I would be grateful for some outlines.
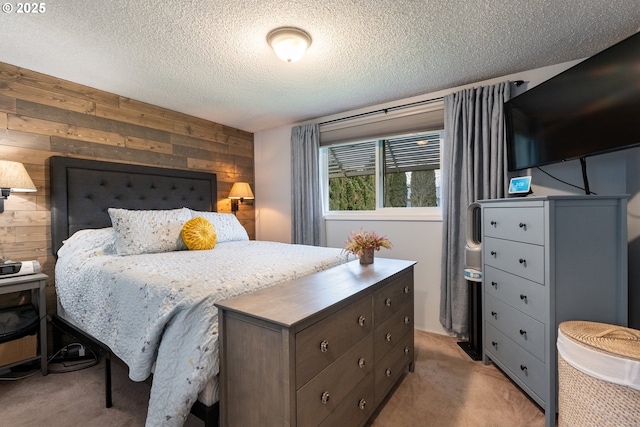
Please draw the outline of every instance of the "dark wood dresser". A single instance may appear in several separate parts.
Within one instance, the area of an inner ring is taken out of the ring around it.
[[[218,303],[220,332],[220,424],[224,427],[242,426],[281,427],[334,426],[349,427],[363,426],[406,369],[413,370],[414,348],[413,261],[377,258],[373,264],[364,266],[355,261]]]

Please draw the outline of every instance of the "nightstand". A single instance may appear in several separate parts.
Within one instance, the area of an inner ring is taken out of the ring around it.
[[[40,330],[39,335],[40,351],[38,356],[7,365],[1,367],[7,367],[21,364],[27,362],[40,359],[42,375],[47,375],[47,336],[46,313],[46,302],[45,287],[48,276],[43,273],[34,274],[4,278],[0,278],[0,295],[23,291],[30,290],[32,302],[36,307],[39,314]]]

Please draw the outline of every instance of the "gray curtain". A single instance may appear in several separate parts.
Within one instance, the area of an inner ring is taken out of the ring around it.
[[[292,243],[319,246],[323,244],[324,224],[322,213],[321,195],[319,173],[319,125],[314,124],[293,127],[291,137],[292,169]]]
[[[466,212],[469,204],[481,199],[505,197],[507,184],[504,111],[503,104],[510,98],[510,82],[504,82],[497,85],[463,90],[446,96],[444,100],[445,110],[445,146],[443,160],[445,174],[442,190],[443,232],[440,322],[447,331],[464,336],[468,335],[468,302],[469,286],[464,278],[464,249],[466,237]]]

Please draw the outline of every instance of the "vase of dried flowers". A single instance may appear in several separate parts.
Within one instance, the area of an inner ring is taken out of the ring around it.
[[[374,249],[372,248],[364,248],[361,255],[360,256],[360,264],[366,265],[368,264],[372,264],[374,261]]]
[[[358,233],[352,232],[347,240],[344,250],[358,256],[361,264],[366,265],[374,262],[374,251],[378,251],[382,248],[392,249],[392,244],[386,236],[380,236],[376,233],[372,231],[363,231],[361,228]]]

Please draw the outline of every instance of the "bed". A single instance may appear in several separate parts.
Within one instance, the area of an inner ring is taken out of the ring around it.
[[[144,381],[154,372],[146,426],[181,426],[190,410],[204,420],[207,427],[217,425],[218,330],[216,302],[333,267],[349,260],[340,249],[251,241],[233,215],[216,213],[217,187],[215,174],[60,157],[51,157],[52,248],[58,259],[56,265],[56,284],[58,311],[52,322],[77,336],[86,338],[109,359],[113,355],[127,363],[131,380]],[[187,251],[175,237],[176,224],[197,217],[203,217],[213,223],[218,233],[218,241],[212,251]],[[106,369],[106,389],[109,394],[109,369]]]

